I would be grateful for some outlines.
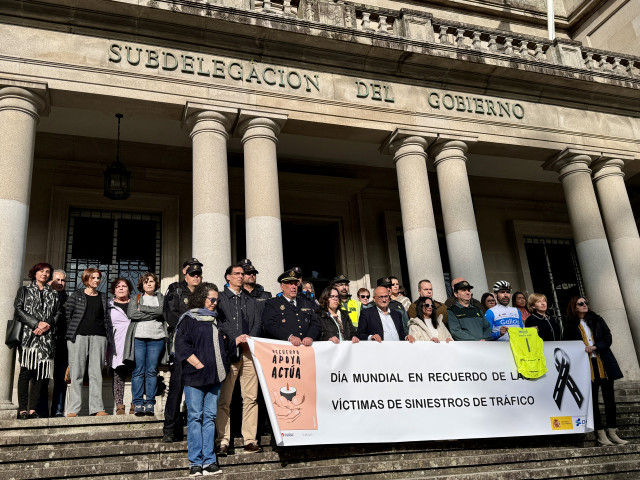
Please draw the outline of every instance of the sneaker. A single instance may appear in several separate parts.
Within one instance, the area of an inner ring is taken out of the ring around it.
[[[204,476],[210,475],[221,474],[222,472],[221,468],[216,464],[210,464],[202,469],[203,473]]]
[[[59,417],[63,417],[65,416],[64,413],[60,412],[56,412],[58,413],[55,413],[54,417],[58,418]]]
[[[145,407],[142,405],[136,405],[134,411],[134,415],[137,416],[144,416],[145,414]]]
[[[165,443],[172,443],[176,442],[176,439],[173,433],[166,433],[163,435],[162,442]]]
[[[256,444],[252,443],[251,443],[244,446],[244,453],[259,453],[263,452],[263,449]]]
[[[154,410],[154,405],[149,405],[149,404],[145,406],[144,411],[145,415],[148,416],[153,416],[155,415]]]
[[[189,476],[202,476],[203,474],[203,470],[202,466],[191,466],[189,470]]]

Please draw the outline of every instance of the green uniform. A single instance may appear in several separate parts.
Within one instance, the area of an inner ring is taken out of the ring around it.
[[[450,307],[447,312],[449,330],[454,340],[461,341],[465,341],[492,340],[491,327],[480,309],[471,304],[467,307],[463,306],[457,302]]]

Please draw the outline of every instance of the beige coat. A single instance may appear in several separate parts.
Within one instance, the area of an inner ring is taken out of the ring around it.
[[[438,326],[437,330],[433,328],[433,326],[430,320],[425,321],[418,318],[411,318],[409,322],[409,335],[413,336],[418,341],[429,341],[436,336],[442,342],[449,338],[453,341],[452,336],[442,321],[442,314],[438,318]]]

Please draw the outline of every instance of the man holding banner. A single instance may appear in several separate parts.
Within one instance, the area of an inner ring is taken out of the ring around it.
[[[406,340],[412,343],[416,340],[411,336],[406,335],[403,324],[401,315],[399,311],[393,309],[389,309],[390,295],[389,291],[386,287],[380,286],[374,290],[374,301],[376,308],[367,309],[361,312],[357,333],[357,336],[362,340],[373,340],[378,342],[387,341],[395,341]]]

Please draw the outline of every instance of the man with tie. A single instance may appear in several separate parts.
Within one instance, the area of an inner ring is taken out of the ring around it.
[[[357,332],[357,336],[362,340],[371,340],[379,342],[386,341],[401,341],[406,340],[412,343],[416,340],[411,336],[406,334],[403,325],[401,313],[397,310],[389,308],[390,293],[387,287],[380,286],[375,289],[373,298],[376,308],[370,308],[361,311]]]
[[[320,336],[321,324],[315,313],[315,304],[307,299],[297,296],[300,277],[300,273],[292,269],[281,274],[278,278],[282,292],[281,296],[266,300],[263,315],[263,324],[265,336],[273,339],[289,341],[295,346],[303,345],[309,346]]]

